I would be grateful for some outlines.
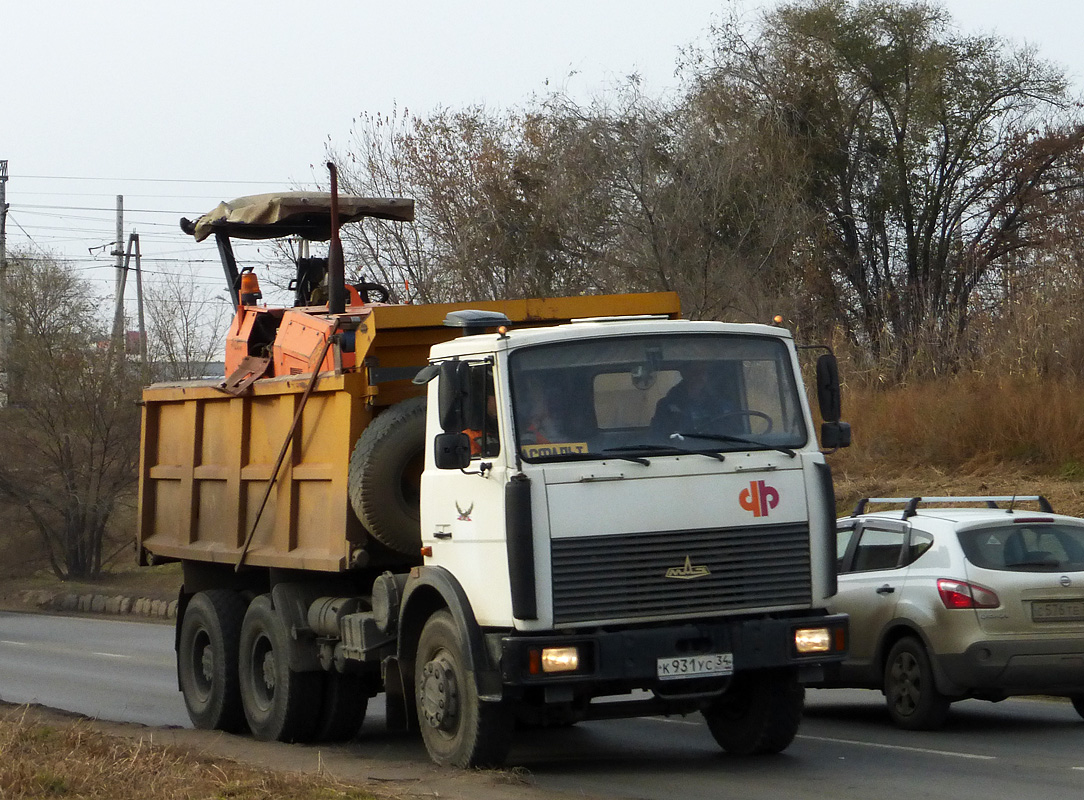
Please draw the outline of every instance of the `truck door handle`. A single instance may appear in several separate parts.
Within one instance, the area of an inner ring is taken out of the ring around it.
[[[890,594],[895,592],[895,589],[892,585],[884,584],[876,589],[877,594]]]
[[[434,538],[443,540],[452,539],[452,532],[445,530],[438,530],[433,533]]]

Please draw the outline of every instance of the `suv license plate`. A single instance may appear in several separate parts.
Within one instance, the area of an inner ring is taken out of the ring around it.
[[[1084,600],[1074,600],[1070,601],[1035,601],[1031,603],[1032,619],[1037,622],[1050,621],[1084,621]]]
[[[719,653],[684,657],[661,658],[657,660],[657,677],[661,680],[677,679],[708,676],[725,676],[733,673],[733,653]]]

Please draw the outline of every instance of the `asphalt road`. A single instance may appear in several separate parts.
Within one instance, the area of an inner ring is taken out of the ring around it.
[[[797,739],[783,755],[764,758],[738,758],[721,753],[698,717],[584,723],[570,729],[519,732],[509,762],[525,769],[537,789],[599,796],[693,800],[701,798],[820,798],[843,799],[956,797],[990,800],[1064,800],[1084,794],[1084,722],[1067,703],[1019,698],[996,704],[972,701],[956,704],[946,729],[926,734],[900,731],[889,725],[881,696],[873,691],[817,690],[808,692],[806,717]],[[0,699],[13,703],[33,702],[107,719],[170,726],[189,726],[175,678],[171,626],[93,619],[0,613]],[[385,733],[382,704],[375,700],[358,741],[332,749],[393,763],[428,760],[418,737]]]

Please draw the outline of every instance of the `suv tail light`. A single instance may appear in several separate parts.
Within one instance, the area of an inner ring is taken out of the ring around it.
[[[938,579],[937,586],[941,599],[946,608],[951,609],[986,608],[993,608],[1000,605],[999,598],[992,590],[962,581],[947,579]]]

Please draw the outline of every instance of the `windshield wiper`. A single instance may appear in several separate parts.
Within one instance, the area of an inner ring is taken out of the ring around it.
[[[692,433],[678,432],[670,435],[672,439],[676,437],[680,440],[687,438],[696,438],[753,445],[763,449],[769,449],[777,451],[787,455],[792,458],[796,457],[797,453],[792,449],[759,441],[749,438],[725,434]]]
[[[725,461],[725,456],[713,450],[683,448],[672,445],[654,445],[641,444],[637,445],[633,445],[609,448],[604,449],[602,452],[607,453],[611,452],[618,453],[625,451],[632,452],[642,452],[688,454],[703,455],[721,461]]]

